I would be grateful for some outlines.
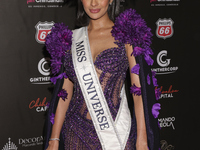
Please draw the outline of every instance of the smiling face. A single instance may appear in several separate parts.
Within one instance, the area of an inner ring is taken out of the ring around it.
[[[110,0],[82,0],[82,2],[84,9],[87,14],[91,19],[96,20],[106,15],[108,15],[107,12],[109,5],[112,1]]]

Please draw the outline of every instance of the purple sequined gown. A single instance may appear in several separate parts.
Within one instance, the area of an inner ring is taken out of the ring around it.
[[[65,56],[65,60],[64,65],[66,73],[69,78],[74,84],[74,92],[69,106],[63,126],[62,132],[65,146],[65,150],[101,150],[101,145],[96,133],[95,129],[91,120],[87,119],[87,115],[88,111],[75,73],[72,61],[72,56],[70,51],[68,51]],[[124,44],[116,43],[118,47],[107,49],[100,53],[97,57],[94,63],[95,68],[98,76],[106,99],[112,116],[115,121],[117,113],[119,109],[121,99],[120,98],[120,92],[126,76],[126,72],[128,68],[128,60]],[[134,150],[136,139],[136,135],[135,126],[132,120],[132,125],[128,141],[126,145],[126,150]]]

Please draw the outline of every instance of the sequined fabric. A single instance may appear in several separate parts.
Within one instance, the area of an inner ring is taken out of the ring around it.
[[[101,145],[92,122],[87,116],[88,112],[78,81],[75,73],[72,61],[72,56],[70,51],[66,52],[64,65],[65,67],[65,71],[70,80],[74,83],[74,92],[67,112],[62,131],[63,136],[65,143],[65,150],[102,150]],[[120,92],[126,76],[126,72],[128,68],[128,61],[126,53],[124,44],[116,43],[118,47],[107,49],[100,53],[96,58],[94,64],[97,74],[99,77],[100,83],[109,107],[112,116],[115,121],[121,100],[120,97]],[[135,150],[136,134],[135,126],[132,120],[131,131],[125,149],[128,150]]]

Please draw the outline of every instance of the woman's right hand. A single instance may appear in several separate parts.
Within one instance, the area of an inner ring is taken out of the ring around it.
[[[59,148],[59,141],[55,140],[51,141],[49,141],[49,145],[47,149],[45,150],[58,150]]]

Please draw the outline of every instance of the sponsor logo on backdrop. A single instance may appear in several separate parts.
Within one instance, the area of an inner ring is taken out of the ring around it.
[[[30,147],[40,145],[44,144],[43,143],[43,136],[39,136],[39,137],[23,138],[20,138],[19,141],[19,145],[21,145],[23,147]]]
[[[11,142],[11,138],[8,138],[8,143],[6,143],[2,149],[3,150],[17,150],[19,148],[14,144],[16,143]]]
[[[38,67],[38,72],[42,75],[44,76],[40,77],[34,77],[30,78],[30,82],[33,84],[48,84],[52,83],[50,81],[50,70],[49,61],[47,59],[43,58],[38,62],[38,66],[37,69]]]
[[[46,76],[50,75],[50,68],[49,67],[45,68],[45,65],[48,65],[48,62],[44,59],[46,58],[43,58],[39,61],[38,66],[38,70],[42,75]]]
[[[173,27],[173,23],[174,23],[172,19],[171,18],[167,19],[166,18],[162,19],[159,18],[157,22],[156,23],[157,27],[156,32],[157,37],[160,38],[167,39],[165,38],[170,38],[173,34],[174,32]]]
[[[171,85],[168,87],[170,88],[164,89],[163,86],[160,86],[161,96],[160,94],[160,99],[169,98],[173,98],[175,93],[178,93],[180,91],[178,90],[173,89],[173,86]],[[157,87],[156,88],[157,90]]]
[[[29,109],[35,109],[37,113],[38,112],[39,114],[39,112],[43,112],[47,110],[48,106],[47,107],[48,103],[46,100],[46,96],[44,99],[37,98],[37,100],[32,100],[29,105]]]
[[[175,123],[175,117],[173,116],[174,117],[160,118],[158,120],[161,128],[173,128],[171,129],[175,130],[174,121]]]
[[[167,74],[174,73],[178,70],[178,66],[170,66],[171,59],[167,57],[167,50],[163,50],[159,52],[157,56],[157,64],[161,67],[157,68],[152,68],[152,71],[155,71],[157,75],[158,74]]]
[[[39,21],[35,26],[36,30],[35,38],[38,43],[43,44],[45,43],[45,39],[47,35],[47,34],[51,32],[51,28],[53,27],[54,23],[53,21],[49,22],[46,21],[44,22]]]
[[[64,5],[64,0],[27,0],[27,4],[28,8],[49,8],[62,7],[63,3]]]
[[[173,147],[170,143],[169,145],[166,140],[161,140],[160,142],[161,146],[161,150],[174,150],[174,145]]]
[[[180,4],[180,0],[150,0],[150,5],[153,6],[179,6]]]

